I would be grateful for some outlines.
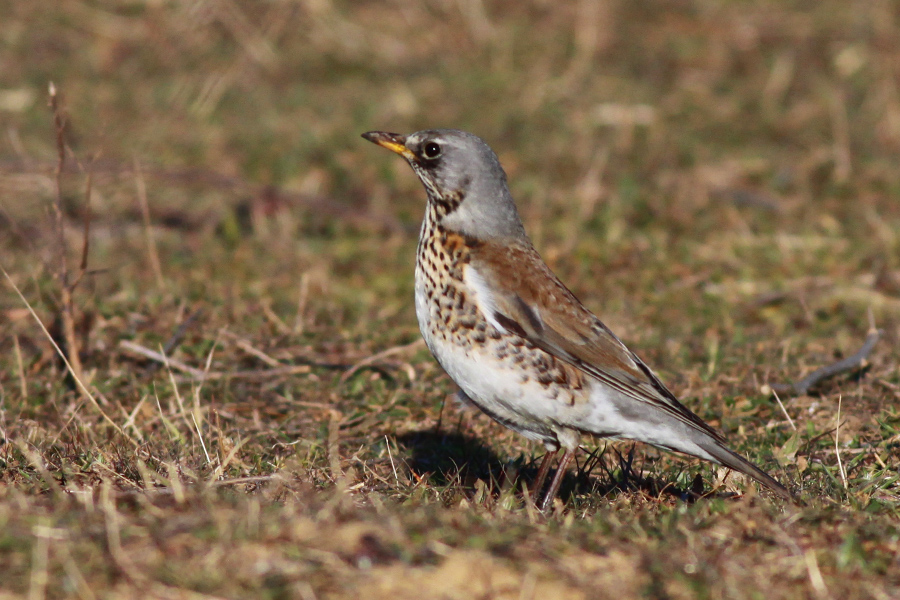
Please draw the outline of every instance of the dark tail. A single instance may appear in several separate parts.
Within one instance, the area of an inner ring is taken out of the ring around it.
[[[788,489],[764,471],[746,459],[731,450],[722,444],[710,438],[711,439],[698,440],[698,444],[721,464],[751,477],[781,497],[792,502],[796,500]]]

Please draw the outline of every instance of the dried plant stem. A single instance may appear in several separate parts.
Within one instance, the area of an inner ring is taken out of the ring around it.
[[[793,430],[797,432],[797,428],[793,420],[790,416],[780,398],[778,395],[777,391],[773,390],[773,395],[774,393],[775,398]]]
[[[386,434],[384,437],[388,455],[396,483],[399,487],[400,483],[399,478],[397,470],[392,454],[390,445],[390,441]]]
[[[839,396],[838,406],[837,410],[835,432],[835,450],[837,458],[837,463],[839,468],[839,472],[844,488],[848,489],[848,484],[841,457],[839,441],[839,431],[842,396]]]
[[[81,378],[77,376],[71,363],[38,316],[32,307],[8,273],[2,266],[0,270],[24,304],[43,332],[47,337],[73,377],[78,388],[82,394],[94,407],[105,420],[120,434],[133,445],[137,447],[138,443],[125,433],[120,426],[105,413],[94,396],[88,389]]]
[[[60,314],[68,360],[74,377],[78,380],[83,380],[83,367],[80,360],[78,339],[76,335],[74,314],[73,293],[83,274],[87,255],[87,244],[85,240],[81,272],[72,283],[69,280],[68,260],[63,217],[62,175],[65,167],[66,152],[64,135],[65,131],[65,119],[60,109],[56,86],[51,82],[49,86],[49,105],[52,111],[56,136],[57,162],[55,173],[55,201],[53,205],[56,229],[58,258],[59,262],[57,276],[60,283]],[[84,238],[87,240],[87,230]]]
[[[420,338],[408,344],[392,347],[361,360],[354,365],[343,374],[340,380],[342,383],[347,381],[360,369],[376,363],[386,358],[396,354],[418,349],[425,346],[424,340]],[[410,367],[407,371],[412,382],[415,374]]]
[[[271,369],[256,370],[216,371],[207,371],[193,367],[182,362],[168,357],[163,354],[127,340],[120,340],[119,347],[125,350],[163,364],[168,368],[185,373],[195,380],[241,379],[262,380],[278,377],[283,377],[308,373],[312,370],[310,365],[297,365]]]
[[[100,492],[99,506],[105,517],[106,525],[106,538],[109,555],[113,563],[123,575],[133,582],[142,582],[147,579],[136,567],[122,545],[121,527],[112,489],[112,485],[109,480],[104,480],[101,485]]]
[[[41,524],[34,526],[33,531],[35,542],[32,553],[32,565],[27,600],[44,600],[46,593],[47,584],[49,580],[48,572],[48,568],[50,544],[50,539],[53,532],[52,528],[42,522]]]
[[[162,272],[158,249],[153,234],[148,202],[147,201],[146,185],[140,165],[135,157],[134,164],[134,168],[136,191],[142,215],[148,259],[156,280],[157,284],[160,289],[164,289],[165,285],[165,281]]]
[[[21,393],[23,400],[27,402],[28,398],[28,384],[25,372],[19,339],[17,335],[13,335],[14,350],[17,366],[17,373],[19,380]]]

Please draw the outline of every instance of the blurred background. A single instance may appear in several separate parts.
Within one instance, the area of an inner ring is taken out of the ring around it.
[[[333,2],[329,1],[210,2],[64,2],[49,11],[33,3],[3,2],[0,42],[0,212],[6,268],[31,260],[46,247],[41,237],[56,164],[55,136],[47,99],[48,82],[56,83],[67,118],[64,138],[71,151],[63,183],[77,247],[86,173],[93,174],[91,266],[105,271],[91,282],[105,294],[146,289],[148,275],[199,295],[232,282],[189,274],[198,269],[250,269],[275,260],[266,285],[294,290],[298,273],[308,273],[314,283],[339,265],[317,263],[324,243],[353,263],[354,249],[336,250],[351,239],[368,254],[408,254],[422,210],[423,197],[406,165],[360,141],[359,133],[373,129],[402,131],[455,126],[485,137],[502,158],[531,234],[552,265],[560,255],[577,255],[568,265],[594,290],[613,262],[629,262],[633,253],[669,260],[678,277],[759,279],[792,268],[794,276],[821,276],[830,264],[844,278],[868,277],[857,295],[875,294],[876,305],[897,307],[898,158],[900,127],[898,6],[892,2],[738,2],[706,0],[527,2],[467,0]],[[164,269],[128,271],[146,255],[137,187],[142,187]],[[682,239],[708,249],[706,270],[678,272],[679,265],[698,259],[683,253]],[[764,260],[767,272],[747,272],[742,252]],[[753,233],[784,234],[764,241]],[[577,267],[579,255],[596,262]],[[352,286],[374,279],[361,274]]]
[[[691,321],[654,314],[634,315],[635,294],[651,293],[697,304],[700,313],[749,298],[779,310],[756,312],[781,337],[788,325],[845,331],[844,316],[861,329],[868,309],[895,320],[900,304],[897,245],[900,125],[898,5],[892,2],[739,2],[704,0],[529,2],[466,0],[334,2],[330,1],[210,2],[64,2],[49,11],[33,3],[3,2],[0,36],[0,240],[7,270],[40,283],[55,249],[47,204],[55,197],[56,135],[47,102],[49,81],[59,90],[69,154],[61,180],[73,261],[79,255],[87,172],[92,180],[90,277],[85,281],[101,304],[116,298],[128,305],[206,299],[232,307],[240,300],[271,301],[276,313],[295,309],[301,276],[311,310],[336,327],[368,330],[356,317],[392,319],[413,337],[410,304],[412,251],[424,197],[407,166],[359,139],[363,131],[456,127],[476,132],[498,151],[535,244],[577,293],[623,328],[649,318],[675,335]],[[848,303],[850,313],[830,320]]]

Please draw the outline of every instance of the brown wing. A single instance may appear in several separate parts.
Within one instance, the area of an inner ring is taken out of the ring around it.
[[[491,293],[490,309],[497,323],[521,336],[546,352],[576,367],[619,392],[663,411],[722,442],[722,437],[676,399],[653,372],[568,290],[550,270],[529,243],[516,242],[502,246],[482,242],[472,254],[470,263]]]

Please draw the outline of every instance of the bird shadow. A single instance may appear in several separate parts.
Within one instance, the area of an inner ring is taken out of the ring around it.
[[[406,463],[417,479],[423,479],[435,487],[461,487],[467,497],[475,496],[478,480],[484,482],[490,495],[496,498],[513,486],[520,489],[523,483],[530,489],[537,475],[541,455],[534,459],[522,455],[505,461],[478,439],[460,432],[437,429],[412,432],[398,436],[396,441],[408,456]],[[690,503],[703,496],[703,481],[698,475],[689,489],[684,488],[646,476],[635,465],[634,445],[626,455],[607,447],[599,448],[580,461],[577,469],[567,472],[563,477],[558,496],[565,503],[577,496],[589,495],[610,498],[622,493],[640,493],[653,497],[670,496]]]
[[[491,449],[477,439],[459,432],[428,430],[408,433],[397,438],[398,443],[408,452],[407,465],[418,478],[424,478],[432,485],[441,487],[455,485],[472,490],[478,480],[488,483],[493,491],[498,494],[521,477],[530,482],[537,475],[537,469],[523,456],[504,461]]]

